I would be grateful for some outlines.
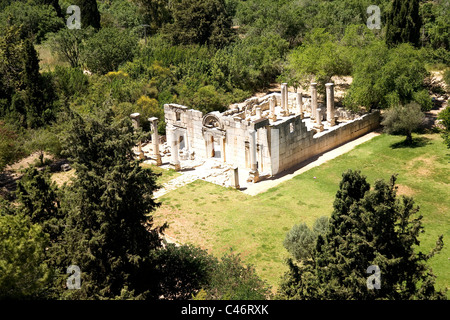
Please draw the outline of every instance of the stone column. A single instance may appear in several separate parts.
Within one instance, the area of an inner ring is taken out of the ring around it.
[[[132,113],[130,116],[132,120],[132,124],[134,128],[135,132],[136,131],[139,129],[140,125],[139,118],[140,118],[140,114],[138,113]],[[138,146],[139,158],[142,159],[140,160],[145,159],[145,155],[143,151],[142,150],[142,146],[141,141],[139,141]]]
[[[285,112],[285,109],[288,107],[285,105],[286,99],[285,97],[286,93],[286,88],[287,84],[286,83],[282,83],[281,86],[281,106],[282,112]]]
[[[149,123],[150,121],[152,136],[153,156],[154,156],[156,161],[156,165],[158,166],[162,165],[161,157],[159,149],[159,144],[158,123],[158,118],[156,117],[155,117],[148,118]]]
[[[327,83],[326,85],[326,89],[327,109],[327,121],[330,126],[334,126],[335,125],[334,106],[334,83]]]
[[[316,115],[317,105],[317,83],[312,83],[310,84],[311,98],[311,119],[315,119]]]
[[[237,189],[240,189],[239,180],[239,176],[238,167],[236,166],[232,168],[231,175],[231,186]]]
[[[288,100],[289,96],[288,85],[289,84],[285,83],[285,107],[284,112],[286,116],[289,116],[289,103],[288,105],[289,98]]]
[[[274,96],[271,96],[270,100],[269,98],[270,114],[269,118],[273,120],[274,121],[276,121],[275,107],[276,103],[276,98]]]
[[[316,111],[316,123],[314,127],[315,128],[320,132],[324,130],[324,127],[322,123],[322,110],[319,108],[317,108]]]
[[[225,155],[226,149],[226,139],[227,138],[223,137],[221,139],[220,137],[221,151],[221,159],[225,164],[226,160],[226,153]]]
[[[133,113],[129,116],[131,117],[133,126],[136,131],[139,127],[139,120],[140,114],[138,113]]]
[[[303,109],[303,101],[302,94],[301,92],[297,92],[296,94],[297,110],[298,113],[301,117],[302,120],[304,118]]]
[[[257,167],[257,156],[256,135],[256,130],[251,129],[250,131],[249,129],[249,136],[250,160],[251,168],[248,181],[256,183],[259,179],[259,175]]]
[[[257,107],[255,111],[256,115],[257,120],[258,119],[261,119],[262,115],[262,112],[260,107]]]
[[[176,132],[176,128],[172,127],[169,130],[169,131],[171,138],[171,155],[170,168],[175,169],[173,170],[179,171],[181,168],[179,158],[179,143],[178,136]]]

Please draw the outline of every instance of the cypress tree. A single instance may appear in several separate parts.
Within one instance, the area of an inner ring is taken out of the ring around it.
[[[409,42],[415,46],[419,46],[420,34],[420,30],[422,23],[419,13],[419,0],[393,0],[392,9],[387,18],[386,35],[386,43],[390,46],[394,46],[400,43]]]
[[[72,4],[79,6],[81,15],[81,27],[86,29],[89,25],[95,29],[100,29],[101,25],[101,18],[96,0],[74,0]]]
[[[39,61],[37,53],[31,40],[27,38],[24,43],[24,77],[23,82],[26,94],[25,95],[25,102],[27,123],[28,127],[37,127],[43,124],[43,111],[45,110],[45,106],[44,89],[43,91],[41,76],[39,72]]]

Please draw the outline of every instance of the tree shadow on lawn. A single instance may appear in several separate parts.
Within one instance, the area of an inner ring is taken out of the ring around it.
[[[429,144],[430,144],[431,139],[424,137],[416,137],[412,139],[412,142],[410,142],[406,140],[404,140],[400,142],[394,143],[390,145],[390,148],[394,149],[403,148],[414,148],[423,147]]]

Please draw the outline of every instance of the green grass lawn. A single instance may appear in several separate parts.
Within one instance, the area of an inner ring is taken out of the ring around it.
[[[427,252],[434,246],[439,235],[444,234],[444,249],[431,260],[430,264],[437,277],[438,288],[450,287],[450,187],[450,151],[446,149],[439,134],[426,135],[416,136],[416,145],[412,148],[406,148],[401,143],[405,137],[381,135],[357,147],[348,153],[310,170],[263,193],[253,197],[232,189],[227,189],[213,184],[198,180],[172,192],[159,199],[163,204],[155,213],[155,222],[160,223],[166,221],[170,224],[167,233],[183,243],[193,243],[207,249],[216,256],[220,256],[230,248],[242,255],[244,262],[254,264],[258,274],[276,289],[283,273],[287,270],[284,261],[288,255],[282,244],[286,233],[295,224],[304,222],[311,226],[315,219],[323,215],[329,216],[332,211],[332,204],[343,172],[348,169],[361,170],[372,186],[377,178],[388,180],[392,174],[397,173],[398,194],[413,196],[423,216],[425,231],[421,236],[420,250]]]
[[[148,169],[150,169],[154,172],[158,174],[162,174],[159,176],[157,180],[158,184],[162,186],[165,183],[181,175],[181,174],[176,171],[172,169],[164,169],[154,165],[142,163],[141,167]]]

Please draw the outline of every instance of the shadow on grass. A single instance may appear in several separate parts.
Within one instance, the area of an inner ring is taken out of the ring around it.
[[[431,139],[424,137],[416,137],[414,138],[413,138],[411,142],[410,142],[406,140],[392,144],[389,146],[393,149],[404,148],[414,148],[423,147],[429,144],[430,144]]]

